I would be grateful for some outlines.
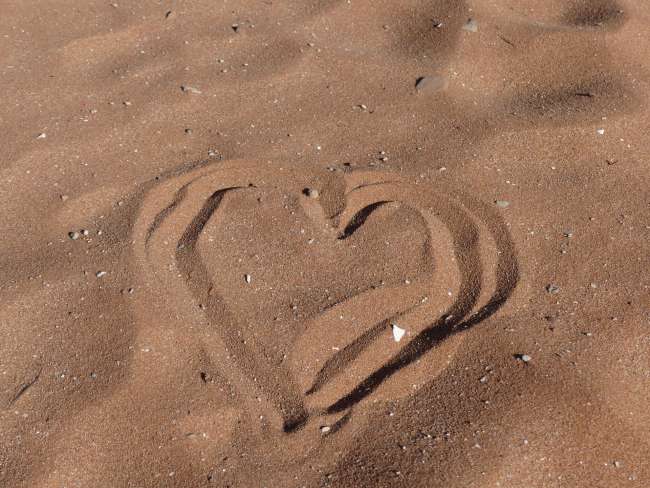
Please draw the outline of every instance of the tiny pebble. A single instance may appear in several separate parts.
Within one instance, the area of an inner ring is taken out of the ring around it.
[[[558,286],[554,284],[548,284],[545,289],[550,294],[554,294],[559,293],[560,289],[559,286]]]
[[[79,232],[73,231],[72,231],[68,233],[69,238],[72,240],[77,240],[80,236]]]
[[[181,85],[181,90],[184,92],[188,93],[201,94],[202,92],[198,89],[194,87],[186,85]]]
[[[320,431],[322,434],[326,434],[330,432],[331,431],[331,427],[326,425],[320,427]]]
[[[443,77],[439,76],[423,76],[416,79],[415,87],[418,92],[435,92],[446,89],[448,84],[447,80]]]
[[[41,133],[35,138],[38,139],[45,139],[47,136],[47,134],[45,133]]]
[[[107,272],[105,271],[99,271],[96,273],[96,277],[99,278],[103,277],[103,276],[107,275]]]
[[[316,189],[309,188],[305,188],[303,191],[303,193],[307,196],[311,198],[318,198],[319,196],[319,191]]]
[[[250,274],[245,274],[244,277],[245,282],[248,284],[250,284],[252,280],[252,278]]]
[[[473,32],[474,33],[478,31],[478,23],[475,19],[470,19],[463,25],[462,29],[469,32]]]
[[[522,354],[518,356],[519,359],[525,363],[531,362],[532,358],[530,355],[525,354]]]
[[[510,202],[509,201],[501,200],[496,200],[495,203],[497,207],[503,208],[507,208],[510,204]]]

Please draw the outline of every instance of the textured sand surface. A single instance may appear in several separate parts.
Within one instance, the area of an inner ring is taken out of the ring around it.
[[[650,35],[650,3],[642,0],[310,0],[144,0],[3,0],[0,25],[0,488],[230,487],[650,487]]]

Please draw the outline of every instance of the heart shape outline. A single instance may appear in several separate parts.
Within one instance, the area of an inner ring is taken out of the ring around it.
[[[434,273],[429,283],[415,282],[408,286],[370,290],[349,299],[312,319],[295,350],[308,343],[310,335],[328,336],[328,314],[337,314],[341,308],[357,306],[360,300],[394,299],[397,292],[408,305],[380,320],[366,325],[363,333],[352,338],[343,338],[344,347],[332,356],[290,355],[293,368],[304,391],[288,388],[264,373],[254,353],[227,335],[211,343],[218,353],[212,355],[229,382],[236,385],[251,415],[270,419],[284,434],[300,431],[310,420],[331,415],[339,416],[336,425],[343,426],[353,409],[377,391],[386,380],[459,332],[480,323],[499,309],[514,291],[518,280],[518,267],[513,242],[501,218],[481,203],[467,197],[461,202],[434,191],[422,192],[420,188],[392,174],[372,170],[344,173],[346,207],[330,220],[343,239],[362,224],[374,207],[391,202],[401,202],[420,212],[428,223],[430,244],[436,239],[447,242],[440,248],[454,251],[452,256],[436,256],[437,266],[443,268],[443,273]],[[281,177],[284,186],[302,187],[308,172],[299,167],[247,161],[228,161],[214,165],[205,165],[152,182],[146,189],[134,229],[134,255],[145,279],[145,286],[161,298],[170,289],[178,291],[179,275],[186,284],[189,301],[206,303],[201,311],[208,324],[229,314],[217,297],[204,296],[210,287],[208,273],[195,256],[197,239],[208,220],[214,216],[226,192],[255,186],[262,187]],[[395,351],[378,344],[378,338],[388,332],[390,322],[413,322],[414,337]],[[421,290],[424,285],[434,291],[441,287],[440,278],[452,275],[454,266],[457,270],[452,299],[440,314],[441,302],[425,304]],[[493,289],[486,293],[482,259],[487,250],[495,253]],[[323,220],[323,212],[313,200],[303,198],[304,210],[316,220]],[[316,370],[305,362],[305,357],[321,367]],[[342,381],[346,386],[344,396],[338,393]],[[160,263],[167,263],[167,272],[160,272]],[[356,374],[350,374],[351,366],[357,366]],[[186,316],[196,316],[198,307]],[[412,303],[419,294],[421,303]],[[176,244],[170,253],[170,241]],[[481,242],[487,234],[489,243]]]

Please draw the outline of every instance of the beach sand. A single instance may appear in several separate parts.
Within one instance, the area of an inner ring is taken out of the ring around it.
[[[234,487],[603,487],[650,487],[650,140],[650,4],[640,0],[404,0],[241,1],[5,0],[0,18],[0,149],[0,484],[1,488]]]

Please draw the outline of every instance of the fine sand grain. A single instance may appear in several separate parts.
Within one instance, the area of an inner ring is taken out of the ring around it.
[[[0,202],[0,488],[309,487],[527,487],[608,488],[650,486],[650,110],[650,3],[640,0],[424,0],[218,1],[4,0],[0,17]]]

